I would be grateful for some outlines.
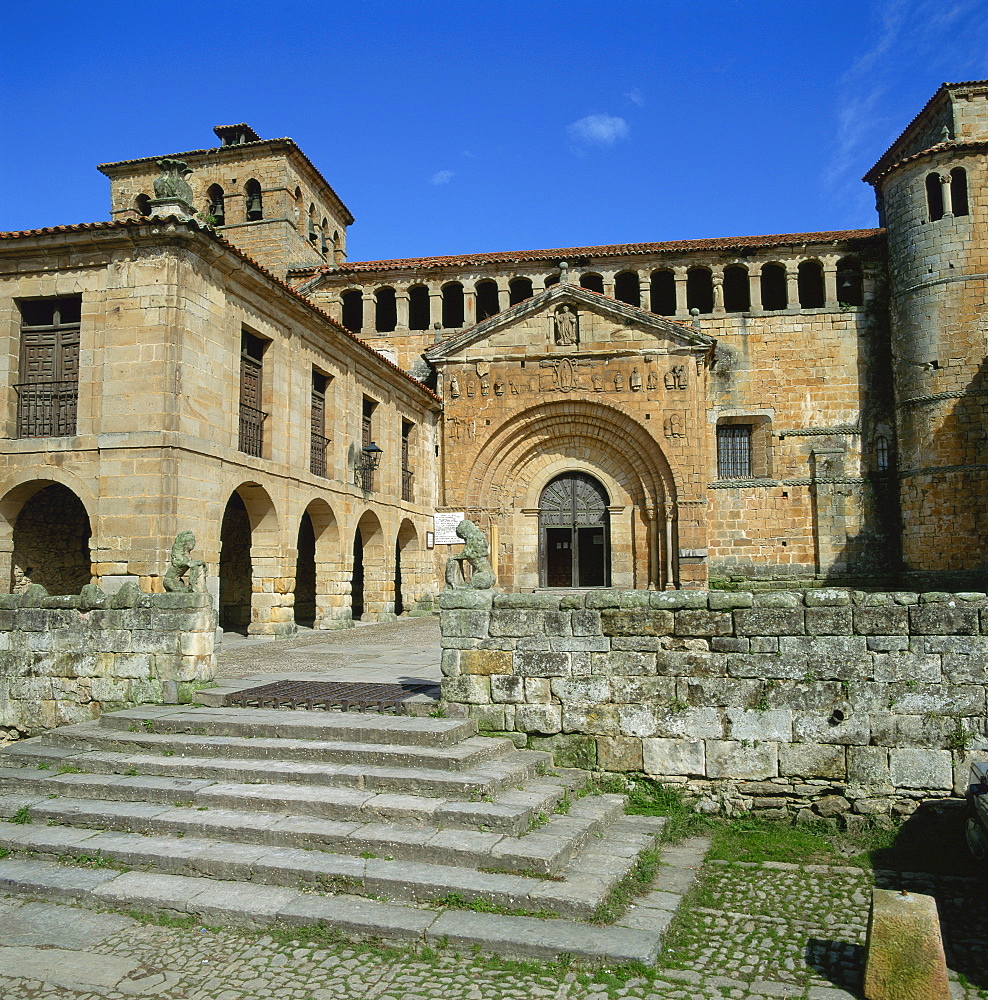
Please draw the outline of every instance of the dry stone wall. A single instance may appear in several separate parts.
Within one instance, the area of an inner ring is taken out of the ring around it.
[[[988,597],[982,593],[873,593],[822,589],[757,593],[714,591],[598,591],[561,595],[447,591],[441,595],[443,693],[451,713],[475,717],[484,729],[513,733],[516,743],[557,751],[557,761],[611,771],[642,772],[686,789],[706,811],[756,809],[772,815],[842,816],[851,824],[867,815],[909,814],[920,800],[963,794],[969,755],[985,752],[988,675]]]
[[[38,585],[19,595],[0,595],[0,733],[23,735],[97,717],[100,713],[136,703],[175,702],[192,686],[212,680],[215,668],[213,652],[216,616],[208,594],[192,593],[143,594],[130,584],[111,597],[92,587],[85,587],[82,595],[47,596]]]

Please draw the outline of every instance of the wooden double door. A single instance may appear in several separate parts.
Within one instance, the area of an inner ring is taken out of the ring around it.
[[[602,484],[590,475],[578,471],[557,476],[542,491],[539,504],[539,552],[540,586],[552,588],[572,588],[603,587],[610,585],[610,554],[608,496]]]

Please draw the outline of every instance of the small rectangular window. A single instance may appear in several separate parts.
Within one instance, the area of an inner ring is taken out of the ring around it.
[[[19,303],[22,321],[20,339],[19,380],[14,387],[18,398],[16,437],[41,437],[75,435],[76,431],[78,392],[81,295],[56,299],[26,300]]]
[[[313,475],[326,477],[326,456],[329,438],[325,436],[326,399],[329,377],[313,369],[312,376],[310,407],[310,470]]]
[[[414,427],[413,423],[402,420],[402,429],[401,455],[402,463],[402,500],[411,503],[414,499],[414,488],[413,483],[414,475],[411,465],[411,444]]]
[[[752,471],[751,448],[752,426],[748,424],[729,424],[717,426],[717,445],[718,479],[752,478]]]
[[[263,424],[267,414],[261,409],[263,385],[262,380],[263,371],[262,363],[266,342],[245,330],[242,332],[241,347],[239,446],[239,450],[254,457],[261,457],[263,453]]]
[[[358,476],[358,483],[365,491],[373,491],[375,487],[375,456],[368,449],[375,445],[374,438],[374,412],[378,403],[364,396],[362,406],[362,433],[361,438],[362,450],[359,457]]]

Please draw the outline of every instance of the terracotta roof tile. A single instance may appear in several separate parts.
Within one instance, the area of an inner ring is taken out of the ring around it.
[[[204,234],[250,265],[311,311],[317,314],[337,332],[343,335],[425,393],[434,401],[441,402],[441,398],[430,389],[366,343],[305,296],[297,291],[211,228],[202,226],[194,221],[169,217],[161,219],[130,219],[47,227],[26,231],[0,232],[0,240],[10,240],[34,236],[55,235],[74,232],[105,231],[134,228],[163,223],[185,225]]]
[[[988,140],[955,141],[951,140],[918,151],[897,161],[888,163],[880,172],[874,169],[862,179],[867,183],[876,184],[894,170],[903,165],[923,158],[930,154],[945,151],[973,151],[981,149],[988,149]]]
[[[631,256],[661,253],[679,253],[701,251],[723,251],[791,246],[806,244],[872,240],[885,234],[883,229],[863,229],[857,230],[684,240],[654,243],[639,243],[544,249],[352,262],[337,267],[319,266],[291,269],[290,274],[297,275],[327,273],[345,275],[349,273],[412,268],[435,268],[566,259],[584,257]]]

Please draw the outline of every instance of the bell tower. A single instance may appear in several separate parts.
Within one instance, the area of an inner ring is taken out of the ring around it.
[[[915,119],[863,179],[875,188],[880,217],[888,235],[891,342],[898,447],[895,459],[901,504],[903,562],[910,586],[943,589],[983,583],[988,564],[988,250],[988,81],[943,84]]]

